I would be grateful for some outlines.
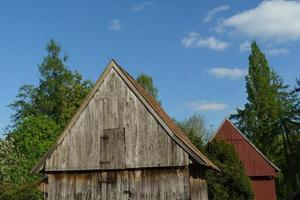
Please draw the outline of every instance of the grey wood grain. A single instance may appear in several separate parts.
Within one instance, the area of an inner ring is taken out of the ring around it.
[[[96,199],[107,200],[166,200],[186,200],[190,199],[189,188],[184,186],[189,183],[188,172],[188,168],[176,169],[135,170],[127,171],[109,172],[70,174],[49,174],[49,185],[48,200],[77,200],[81,199],[92,200]],[[114,181],[109,181],[109,176],[115,176]]]
[[[184,166],[188,165],[188,155],[166,132],[163,128],[114,70],[113,67],[107,77],[100,86],[91,100],[76,121],[60,144],[53,153],[46,161],[45,171],[51,171],[105,169],[118,169],[148,167],[171,166]],[[103,139],[107,135],[104,131],[111,129],[119,130],[124,129],[124,145],[121,145],[118,134],[110,134],[107,140]],[[120,157],[120,152],[124,152],[124,157]]]

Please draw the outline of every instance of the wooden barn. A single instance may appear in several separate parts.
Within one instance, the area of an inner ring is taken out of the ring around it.
[[[276,174],[279,170],[272,162],[268,160],[264,154],[255,147],[253,143],[247,139],[229,119],[225,119],[218,130],[213,136],[210,141],[217,138],[225,141],[233,145],[239,158],[244,166],[247,174],[250,178],[252,182],[252,187],[254,191],[255,200],[275,200],[276,198],[275,178]]]
[[[45,179],[40,183],[39,188],[49,200],[67,200],[80,199],[91,200],[95,199],[108,200],[140,200],[144,199],[175,200],[191,200],[208,199],[206,182],[203,175],[207,169],[220,170],[197,149],[164,111],[154,98],[150,95],[123,69],[113,60],[112,60],[97,81],[94,87],[55,144],[36,165],[32,170],[33,173],[41,173],[45,175]]]

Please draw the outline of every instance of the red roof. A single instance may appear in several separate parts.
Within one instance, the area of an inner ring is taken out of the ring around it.
[[[239,157],[245,168],[246,172],[248,176],[275,176],[280,169],[276,166],[269,160],[266,157],[261,151],[257,149],[258,148],[240,132],[237,127],[233,125],[229,119],[225,119],[221,126],[215,134],[210,140],[217,138],[221,139],[233,145]]]

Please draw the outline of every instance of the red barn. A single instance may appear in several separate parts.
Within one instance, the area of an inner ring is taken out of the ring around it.
[[[279,170],[272,162],[268,160],[264,154],[260,151],[238,130],[229,119],[225,119],[218,130],[215,134],[210,140],[212,140],[216,138],[221,139],[233,145],[240,159],[246,170],[246,174],[250,177],[255,197],[255,200],[275,200],[276,198],[275,178],[276,174]]]

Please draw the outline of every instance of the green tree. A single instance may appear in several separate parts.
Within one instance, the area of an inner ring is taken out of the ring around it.
[[[15,112],[12,118],[13,125],[8,129],[7,136],[4,141],[0,141],[0,191],[5,188],[4,192],[0,193],[0,199],[39,199],[40,197],[32,185],[38,177],[30,175],[30,170],[36,162],[54,142],[78,108],[85,97],[92,87],[92,83],[88,80],[84,80],[78,72],[69,70],[66,63],[68,56],[61,56],[61,45],[52,39],[46,46],[47,54],[39,66],[40,78],[39,86],[27,85],[23,85],[20,89],[16,99],[10,106]]]
[[[177,124],[181,129],[189,138],[198,149],[204,150],[204,145],[207,141],[208,137],[212,134],[212,126],[207,124],[207,122],[204,117],[199,114],[195,114],[190,117],[180,122],[177,122]]]
[[[214,140],[208,144],[206,148],[206,152],[210,159],[220,168],[221,172],[212,171],[208,171],[206,175],[207,179],[209,199],[216,200],[222,199],[223,200],[233,200],[231,199],[240,200],[253,200],[253,194],[251,186],[251,182],[249,178],[245,173],[244,168],[236,154],[233,146],[224,142],[220,140]]]
[[[4,183],[11,182],[15,183],[22,177],[23,171],[22,167],[21,166],[22,163],[26,162],[25,156],[23,154],[16,151],[13,138],[9,137],[4,140],[0,140],[0,183]]]
[[[83,80],[82,76],[76,71],[74,72],[68,69],[66,64],[67,60],[67,56],[61,56],[61,45],[57,42],[51,39],[46,48],[48,54],[44,58],[43,62],[39,66],[40,82],[37,88],[32,85],[25,85],[21,87],[17,96],[17,100],[12,103],[11,107],[15,112],[12,118],[16,124],[29,116],[35,116],[44,115],[52,119],[63,127],[74,114],[84,98],[90,90],[92,85],[91,81],[87,80]]]
[[[144,89],[150,94],[160,103],[160,101],[158,99],[158,90],[154,85],[152,78],[152,77],[142,73],[142,74],[139,75],[136,80],[141,86],[143,86]]]
[[[243,109],[238,109],[236,115],[232,115],[232,118],[236,119],[238,126],[264,154],[281,168],[281,174],[278,175],[277,184],[277,190],[279,195],[279,199],[283,197],[288,193],[296,189],[299,185],[299,159],[297,159],[300,152],[298,147],[299,143],[300,120],[299,109],[300,102],[297,94],[297,90],[291,91],[278,74],[273,69],[269,67],[268,61],[254,41],[251,46],[251,54],[249,57],[249,72],[246,79],[247,102]]]
[[[281,169],[284,176],[281,184],[279,184],[279,189],[278,191],[284,194],[281,190],[285,190],[287,194],[289,192],[297,190],[300,185],[300,158],[299,160],[300,150],[299,146],[300,144],[300,100],[296,93],[287,89],[289,88],[284,88],[279,91],[279,102],[280,102],[278,119],[275,123],[275,127],[276,127],[280,137],[280,146],[277,147],[282,151],[277,156],[278,164]],[[278,180],[279,183],[281,182]]]
[[[254,41],[251,46],[251,54],[249,57],[249,71],[246,77],[246,90],[248,95],[247,100],[249,101],[245,104],[245,108],[237,110],[238,114],[235,116],[238,121],[238,126],[257,146],[261,150],[270,158],[273,158],[273,152],[276,152],[278,146],[277,139],[278,134],[274,134],[276,130],[274,123],[277,119],[279,113],[278,106],[279,108],[278,95],[278,77],[275,72],[275,71],[270,68],[267,60]]]
[[[36,187],[37,182],[31,182],[20,186],[16,186],[12,184],[6,183],[1,183],[0,186],[0,199],[3,200],[41,200],[43,199],[42,196]]]
[[[21,153],[16,151],[13,138],[12,137],[6,138],[6,140],[0,141],[0,200],[41,200],[42,198],[41,194],[37,190],[35,181],[28,181],[29,176],[27,167],[30,161],[26,159],[26,156]],[[34,179],[32,176],[29,178]]]
[[[38,86],[29,85],[25,85],[21,87],[16,100],[11,104],[11,108],[16,111],[12,118],[14,123],[11,129],[8,133],[8,137],[13,139],[14,148],[18,155],[21,154],[26,156],[26,163],[24,162],[22,166],[23,169],[29,170],[32,166],[45,152],[55,140],[66,124],[74,114],[80,105],[83,99],[91,89],[92,83],[88,80],[84,81],[79,73],[69,70],[66,64],[67,56],[61,56],[61,45],[53,40],[50,40],[46,47],[47,53],[39,67],[40,77],[40,82]],[[24,178],[26,173],[24,173],[22,178]]]
[[[36,177],[37,176],[33,176],[29,173],[34,165],[44,154],[47,151],[57,138],[60,132],[60,127],[56,124],[54,120],[46,116],[30,116],[24,120],[16,126],[14,131],[10,135],[10,137],[13,138],[14,150],[16,153],[23,155],[23,159],[20,161],[18,161],[18,164],[15,169],[12,167],[9,168],[12,170],[18,172],[16,179],[11,182],[16,183],[23,183],[29,180],[35,181]]]
[[[218,172],[209,170],[206,175],[208,185],[209,199],[224,200],[228,199],[229,200],[233,199],[238,200],[238,199],[245,200],[253,200],[253,194],[250,180],[246,174],[242,164],[236,154],[232,145],[226,144],[225,142],[216,140],[212,142],[205,145],[209,136],[212,134],[213,130],[211,125],[208,125],[206,120],[202,116],[198,114],[194,114],[189,118],[181,122],[177,122],[177,124],[187,135],[194,145],[200,150],[204,153],[220,168],[222,172]]]

